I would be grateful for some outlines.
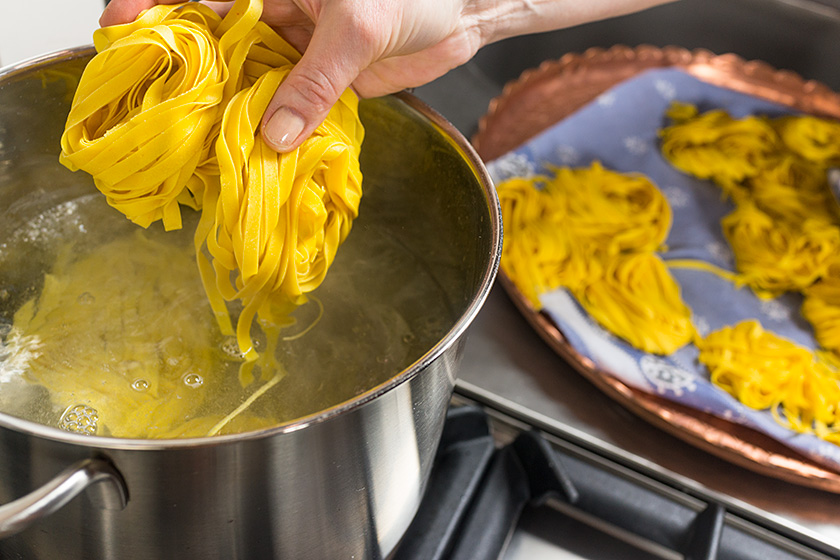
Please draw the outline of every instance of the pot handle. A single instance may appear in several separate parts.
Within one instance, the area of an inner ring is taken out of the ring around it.
[[[128,490],[122,475],[109,461],[99,458],[91,458],[76,462],[41,487],[10,503],[0,506],[0,539],[8,537],[24,530],[36,521],[57,511],[85,489],[96,485],[89,494],[95,504],[104,509],[118,510],[126,507],[128,500]]]

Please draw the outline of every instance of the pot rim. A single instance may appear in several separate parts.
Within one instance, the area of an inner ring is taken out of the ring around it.
[[[386,381],[348,400],[317,412],[261,430],[233,434],[187,438],[157,439],[123,438],[75,434],[0,412],[0,428],[6,428],[41,438],[98,449],[147,450],[159,450],[218,446],[236,442],[256,440],[299,430],[351,412],[413,378],[441,355],[463,335],[482,307],[494,283],[501,259],[502,233],[501,210],[497,194],[489,174],[478,154],[463,134],[443,116],[411,93],[403,91],[391,95],[429,120],[431,125],[444,135],[470,166],[482,185],[490,219],[490,258],[484,271],[478,288],[469,305],[452,327],[435,345],[416,361]],[[16,76],[56,62],[88,57],[96,53],[92,45],[85,45],[40,55],[0,69],[0,85]]]

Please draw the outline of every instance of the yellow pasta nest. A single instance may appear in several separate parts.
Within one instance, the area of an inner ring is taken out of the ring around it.
[[[661,131],[663,155],[676,167],[699,178],[712,179],[737,206],[722,222],[724,233],[733,249],[741,282],[751,287],[761,297],[771,298],[786,291],[801,291],[826,275],[830,264],[840,251],[840,220],[827,185],[827,167],[840,161],[840,123],[808,116],[789,116],[773,119],[757,116],[735,119],[719,109],[700,114],[693,106],[675,103],[667,113],[674,123]]]
[[[771,298],[786,291],[801,291],[810,286],[826,274],[828,265],[840,249],[840,229],[830,224],[817,221],[796,222],[792,220],[778,220],[760,209],[754,202],[747,200],[737,206],[733,212],[722,219],[721,225],[735,257],[741,283],[751,286],[760,297]]]
[[[675,103],[667,115],[674,121],[674,125],[662,131],[661,152],[674,166],[684,172],[702,179],[712,179],[730,196],[737,198],[740,193],[740,182],[759,173],[768,156],[778,151],[779,139],[772,127],[760,118],[751,117],[741,120],[734,119],[722,110],[715,110],[699,115],[696,108],[690,105]]]
[[[541,306],[538,295],[560,287],[567,288],[592,317],[613,333],[643,350],[658,354],[669,354],[690,341],[694,335],[688,307],[682,302],[679,287],[655,252],[665,242],[671,223],[671,210],[664,196],[645,176],[618,173],[605,169],[597,162],[590,167],[578,169],[556,168],[552,177],[512,178],[498,185],[505,229],[502,262],[503,271],[538,310]]]
[[[274,91],[301,56],[259,19],[263,8],[261,0],[238,0],[223,20],[203,4],[191,3],[152,7],[133,23],[100,29],[94,35],[97,52],[83,73],[61,141],[61,162],[71,169],[88,171],[109,203],[143,228],[160,219],[167,230],[181,228],[180,205],[203,210],[194,239],[199,269],[209,299],[224,335],[234,334],[225,301],[240,301],[243,307],[236,329],[238,344],[247,361],[257,359],[249,331],[257,315],[266,329],[284,322],[289,311],[320,284],[357,215],[362,192],[358,158],[363,137],[356,96],[348,89],[310,139],[294,152],[278,155],[263,142],[258,131],[259,121]]]
[[[208,133],[218,119],[229,70],[214,34],[221,20],[212,10],[200,5],[160,6],[147,11],[134,23],[98,30],[95,36],[98,53],[88,64],[82,76],[62,136],[60,161],[72,170],[81,169],[91,174],[97,187],[114,207],[143,227],[162,219],[167,230],[181,228],[179,203],[197,208],[201,205],[200,186],[193,179],[197,167],[209,157],[213,140]]]
[[[574,291],[578,300],[587,312],[608,330],[620,336],[636,348],[656,354],[670,354],[694,339],[695,331],[691,321],[691,311],[682,300],[678,283],[674,280],[661,258],[652,252],[638,252],[619,256],[608,261],[602,277]]]
[[[774,125],[786,147],[804,159],[825,167],[840,166],[840,122],[804,115],[803,116],[783,117],[775,120]]]
[[[837,369],[822,361],[811,351],[764,330],[757,321],[748,320],[712,333],[697,343],[700,349],[699,360],[708,367],[712,381],[749,407],[760,410],[771,409],[777,420],[798,432],[813,433],[824,439],[840,444],[840,388]]]
[[[840,254],[828,265],[827,274],[804,291],[805,298],[802,305],[802,315],[813,325],[815,336],[821,347],[834,353],[835,358],[840,360]]]

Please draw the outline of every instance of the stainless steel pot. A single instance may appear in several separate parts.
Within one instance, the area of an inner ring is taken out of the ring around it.
[[[77,435],[0,413],[0,504],[0,558],[162,559],[385,558],[392,552],[411,520],[421,499],[442,428],[467,328],[481,307],[494,279],[500,254],[501,230],[498,202],[482,163],[462,136],[438,115],[408,94],[363,102],[362,115],[367,131],[362,164],[365,177],[365,220],[381,220],[414,254],[425,255],[456,316],[449,331],[412,365],[390,379],[348,401],[269,430],[212,438],[173,440],[133,440]],[[64,171],[57,162],[58,144],[75,81],[92,52],[81,49],[58,53],[0,71],[0,220],[11,220],[32,201],[62,199]]]

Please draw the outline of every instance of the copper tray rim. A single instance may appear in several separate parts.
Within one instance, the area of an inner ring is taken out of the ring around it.
[[[585,378],[608,396],[645,421],[674,436],[721,459],[762,475],[794,484],[840,494],[840,472],[800,453],[780,441],[746,427],[677,404],[633,388],[601,369],[574,349],[551,318],[531,304],[500,268],[497,279],[521,314],[548,346]],[[718,55],[704,49],[689,50],[675,45],[661,48],[645,45],[634,47],[617,45],[608,49],[593,48],[580,53],[568,53],[558,59],[546,61],[506,84],[501,94],[492,99],[471,140],[477,152],[487,162],[521,145],[547,128],[535,130],[498,153],[499,148],[492,143],[495,121],[509,110],[516,97],[538,82],[568,79],[599,65],[625,64],[638,66],[638,71],[631,73],[629,77],[647,69],[671,67],[679,68],[705,82],[752,95],[810,114],[840,118],[840,96],[821,82],[805,79],[793,71],[779,70],[761,60],[747,60],[733,53]],[[583,105],[577,105],[548,125],[558,122]],[[733,434],[734,429],[749,439]]]
[[[580,53],[568,53],[557,59],[546,60],[538,66],[527,70],[505,84],[501,93],[490,101],[486,113],[479,119],[476,131],[471,138],[472,145],[486,163],[511,149],[495,155],[488,153],[492,148],[488,138],[494,121],[507,111],[514,98],[537,82],[560,78],[567,79],[595,66],[618,63],[637,65],[638,70],[632,75],[651,68],[679,68],[705,82],[762,98],[806,113],[840,119],[840,93],[835,92],[822,82],[804,78],[796,72],[778,69],[763,61],[746,59],[734,53],[717,54],[705,49],[688,49],[673,45],[660,47],[645,44],[635,47],[615,45],[607,49],[595,46]],[[530,137],[517,141],[515,147],[539,133],[542,129],[534,131]],[[569,108],[568,114],[576,111],[578,107]]]

